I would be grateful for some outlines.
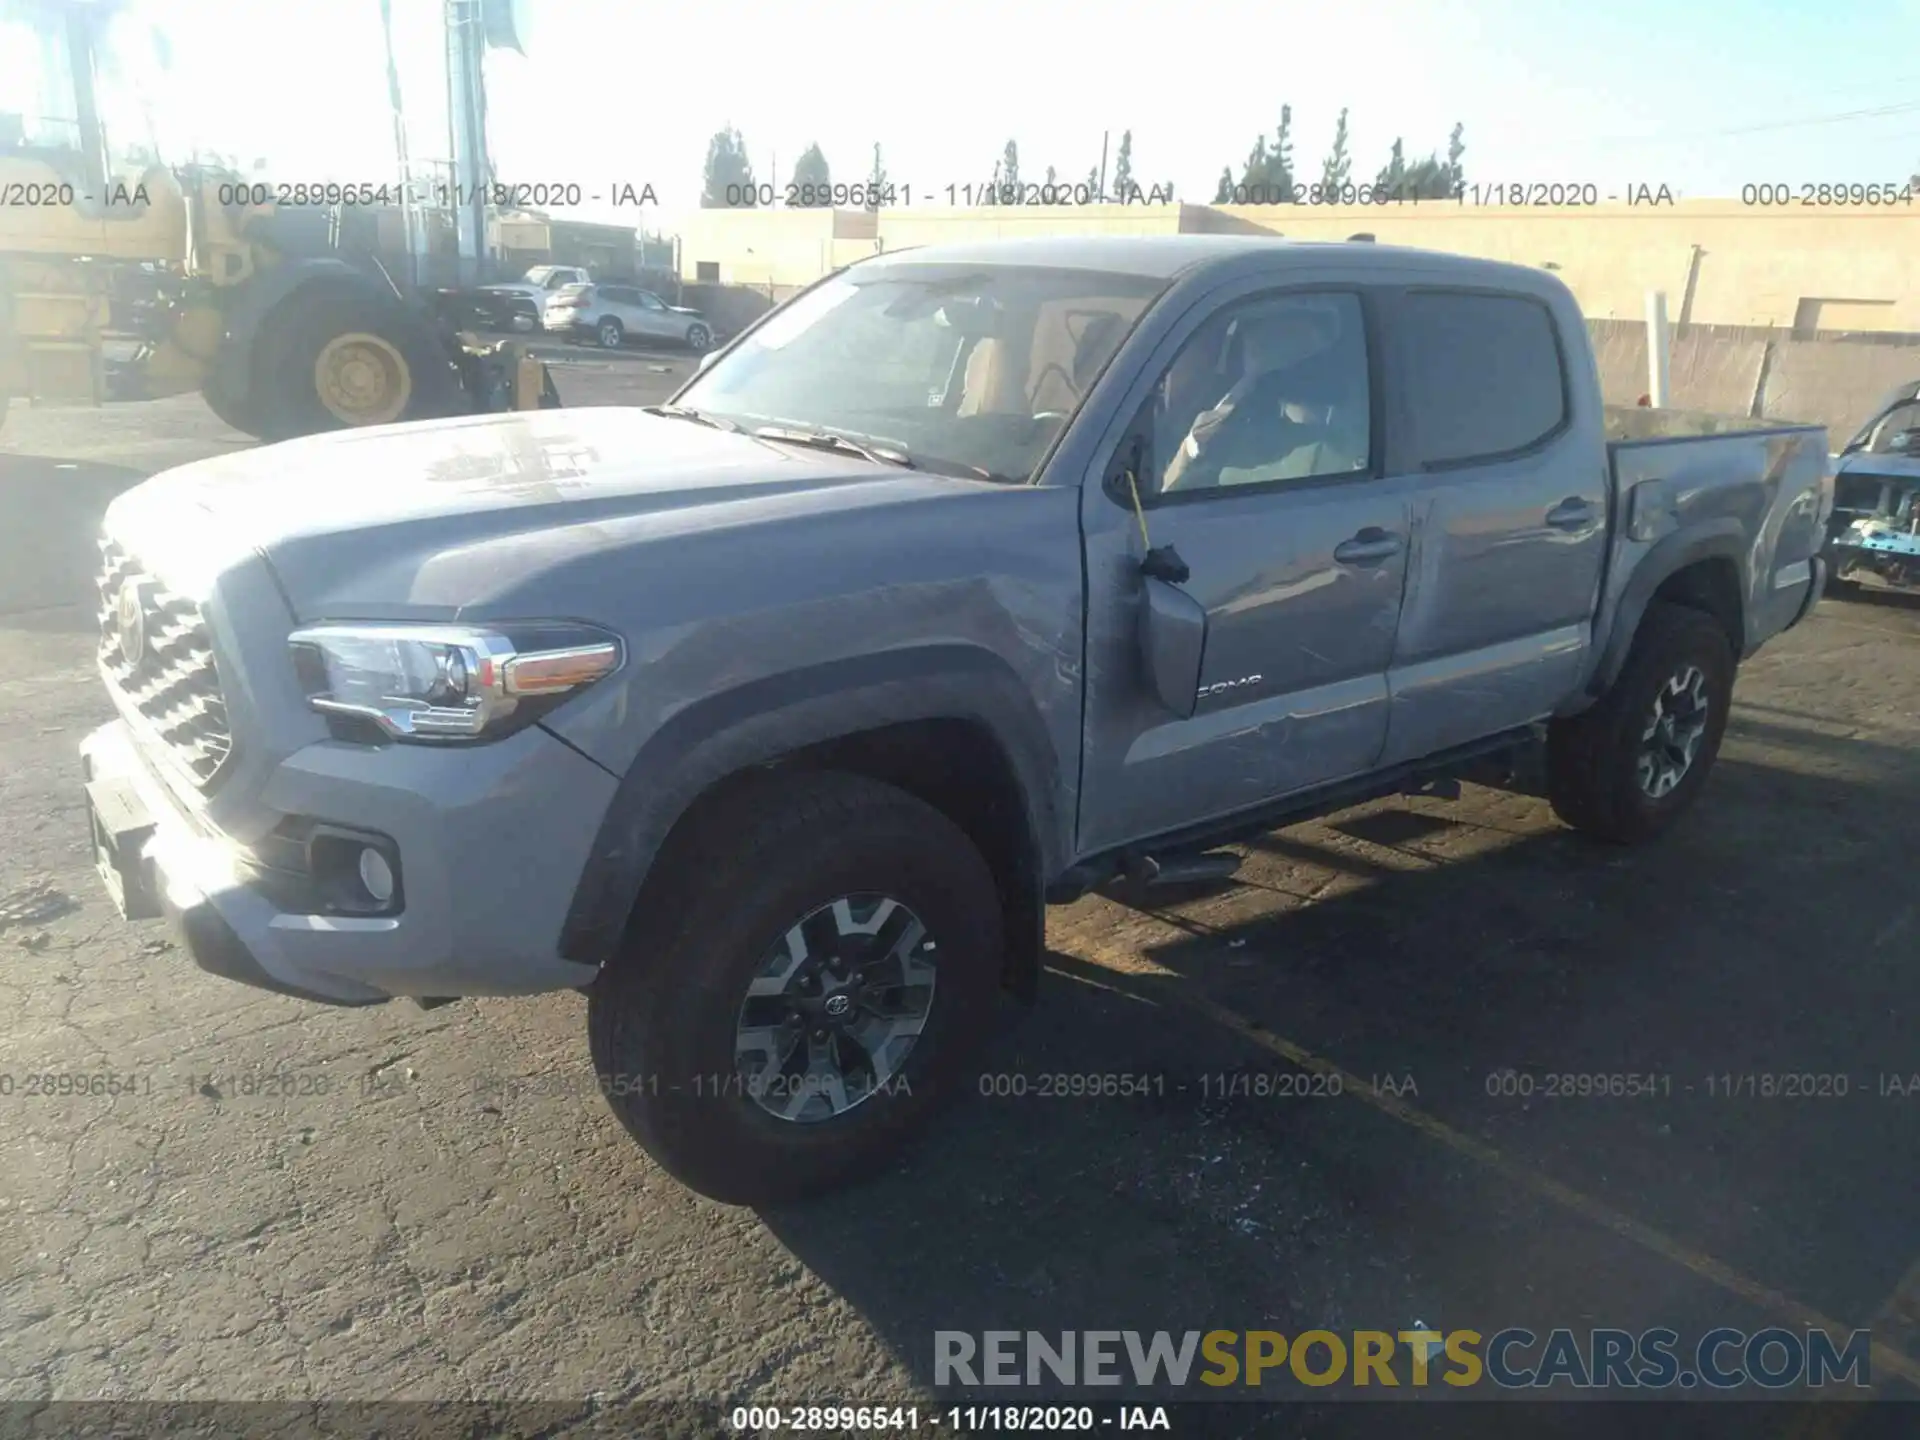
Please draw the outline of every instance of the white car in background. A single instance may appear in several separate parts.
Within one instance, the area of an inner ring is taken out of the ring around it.
[[[698,353],[708,349],[714,337],[711,323],[698,310],[668,305],[655,293],[622,284],[582,284],[567,287],[547,301],[543,324],[549,332],[592,335],[603,348],[618,349],[630,340],[677,342]]]
[[[504,312],[514,296],[523,296],[531,300],[538,319],[530,326],[519,322],[516,314],[505,327],[517,330],[535,328],[543,324],[546,307],[557,294],[574,286],[592,285],[591,273],[583,267],[552,265],[535,265],[527,270],[520,281],[499,283],[482,287],[482,295],[497,297],[496,303]]]

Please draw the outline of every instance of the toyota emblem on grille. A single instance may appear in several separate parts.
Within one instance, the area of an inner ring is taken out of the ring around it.
[[[851,1010],[852,1006],[850,998],[845,993],[838,993],[831,996],[826,1000],[824,1008],[827,1015],[836,1018],[845,1017]]]
[[[129,666],[138,666],[146,653],[146,600],[141,577],[133,577],[124,582],[119,591],[116,609],[119,651]]]

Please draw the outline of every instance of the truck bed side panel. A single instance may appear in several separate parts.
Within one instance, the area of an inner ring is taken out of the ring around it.
[[[1613,537],[1597,626],[1602,657],[1591,688],[1602,691],[1616,674],[1646,606],[1663,582],[1688,565],[1710,562],[1732,565],[1742,606],[1738,652],[1743,658],[1794,621],[1802,610],[1812,581],[1812,561],[1821,546],[1820,522],[1828,460],[1825,431],[1818,427],[1780,427],[1709,436],[1612,442],[1609,459],[1620,519]]]

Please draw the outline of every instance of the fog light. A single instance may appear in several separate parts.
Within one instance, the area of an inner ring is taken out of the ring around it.
[[[377,848],[369,846],[361,849],[358,859],[358,875],[369,896],[378,904],[385,905],[393,898],[395,883],[395,878],[390,864]]]

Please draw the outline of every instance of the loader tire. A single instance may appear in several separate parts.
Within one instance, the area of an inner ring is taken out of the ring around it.
[[[227,393],[210,375],[201,392],[202,397],[208,408],[222,423],[237,431],[258,438],[261,434],[258,418],[252,405]]]
[[[247,408],[259,417],[256,433],[270,442],[334,430],[444,416],[464,412],[456,369],[431,327],[399,301],[373,292],[327,286],[301,290],[264,319],[253,357],[254,393]]]

